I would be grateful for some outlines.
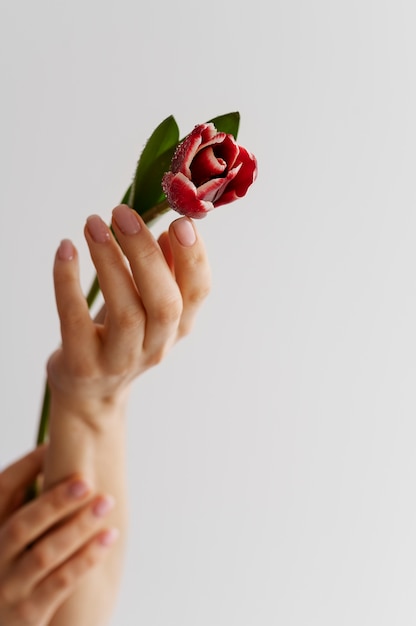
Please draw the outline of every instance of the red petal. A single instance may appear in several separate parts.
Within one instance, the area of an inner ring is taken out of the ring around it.
[[[244,196],[252,183],[253,183],[257,176],[257,162],[255,157],[244,148],[240,147],[240,152],[238,161],[240,166],[237,174],[229,184],[220,198],[214,203],[216,207],[226,204]]]
[[[216,134],[216,130],[213,124],[205,124],[197,125],[177,147],[171,163],[171,171],[175,173],[180,171],[185,174],[188,178],[191,178],[190,166],[201,144],[210,141]]]
[[[203,218],[208,212],[214,208],[213,204],[197,197],[197,190],[195,186],[184,174],[180,173],[175,174],[169,172],[163,177],[162,186],[171,208],[183,215],[194,218]]]
[[[191,165],[191,174],[192,180],[197,187],[214,177],[220,176],[227,169],[227,162],[223,159],[217,157],[212,146],[199,150],[194,159]]]
[[[191,133],[184,141],[177,146],[171,164],[171,171],[174,173],[182,172],[190,179],[191,177],[190,166],[194,158],[201,143],[201,136],[196,134]]]
[[[214,151],[217,158],[222,158],[227,164],[228,169],[231,170],[235,165],[239,156],[240,148],[232,135],[225,135],[219,146],[215,146]]]
[[[216,207],[218,201],[222,196],[226,190],[233,179],[237,176],[239,169],[241,165],[236,168],[227,174],[227,176],[222,178],[214,178],[207,182],[203,185],[198,188],[197,193],[198,197],[201,199],[212,202]]]

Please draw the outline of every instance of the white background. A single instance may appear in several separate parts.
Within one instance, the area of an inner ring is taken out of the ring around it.
[[[138,155],[149,134],[163,118],[173,113],[184,135],[197,123],[236,109],[242,114],[239,141],[258,156],[259,178],[245,199],[218,210],[199,223],[212,263],[213,289],[192,335],[175,348],[164,363],[137,381],[129,411],[128,455],[131,504],[131,529],[124,583],[111,626],[408,626],[416,624],[416,426],[415,422],[416,342],[416,213],[416,51],[414,2],[401,0],[316,0],[176,2],[0,0],[0,150],[1,418],[0,457],[4,464],[29,449],[35,437],[46,359],[59,340],[51,277],[52,260],[59,240],[70,236],[81,251],[85,289],[94,275],[81,232],[86,216],[96,212],[107,220],[130,182]],[[171,213],[155,227],[155,234],[174,217]]]

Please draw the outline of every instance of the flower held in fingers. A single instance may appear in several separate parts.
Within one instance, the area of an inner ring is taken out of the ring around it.
[[[176,148],[171,164],[171,168],[164,176],[162,180],[162,187],[166,195],[170,207],[182,214],[194,218],[201,218],[214,208],[231,202],[244,196],[257,175],[257,162],[255,157],[243,147],[238,145],[232,134],[218,131],[212,122],[196,125],[193,130]]]

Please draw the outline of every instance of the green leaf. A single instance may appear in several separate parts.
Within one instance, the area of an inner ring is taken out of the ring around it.
[[[209,122],[212,122],[218,131],[233,135],[234,138],[237,139],[238,129],[239,131],[240,116],[239,112],[232,112],[227,114],[221,115],[209,120]]]
[[[170,168],[172,158],[178,142],[172,146],[160,155],[151,163],[146,171],[146,175],[148,187],[148,193],[144,210],[148,210],[148,209],[162,201],[165,197],[165,196],[161,186],[161,181],[163,176]]]
[[[128,204],[141,215],[164,197],[161,187],[161,180],[164,173],[169,169],[170,161],[176,147],[179,142],[179,129],[173,116],[169,116],[157,127],[148,140],[140,156],[132,185]]]
[[[121,204],[128,204],[131,192],[132,186],[132,184],[131,184],[126,191],[120,203]]]

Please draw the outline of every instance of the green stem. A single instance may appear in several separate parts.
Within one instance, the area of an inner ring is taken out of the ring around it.
[[[89,308],[90,309],[95,301],[95,300],[99,293],[100,292],[100,288],[97,276],[96,274],[86,297],[87,304]]]
[[[45,384],[40,418],[36,442],[36,445],[39,446],[47,440],[49,421],[50,397],[50,390],[47,380]],[[33,483],[29,485],[26,491],[25,502],[29,502],[35,499],[39,494],[39,486],[38,481],[36,478]]]
[[[50,391],[48,383],[46,381],[45,386],[40,419],[37,437],[37,444],[38,446],[42,444],[47,440],[48,428],[49,417],[50,399]]]
[[[140,215],[147,225],[149,225],[157,218],[168,211],[170,207],[167,200],[165,198],[163,201],[155,205]]]

